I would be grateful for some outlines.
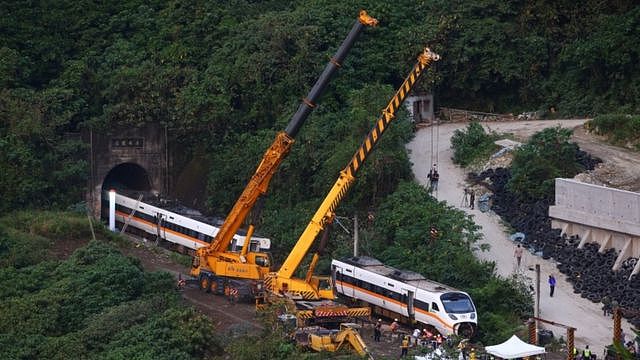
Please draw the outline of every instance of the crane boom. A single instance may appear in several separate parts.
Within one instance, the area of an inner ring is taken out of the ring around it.
[[[365,26],[376,26],[378,21],[362,10],[359,15],[351,30],[316,82],[291,119],[284,131],[278,133],[274,141],[265,153],[255,172],[232,208],[210,245],[199,249],[193,263],[191,274],[203,279],[202,269],[207,277],[224,276],[256,280],[261,279],[269,270],[268,261],[260,260],[266,258],[253,253],[248,258],[246,246],[240,254],[226,251],[229,245],[259,198],[267,191],[269,183],[279,166],[290,150],[294,142],[294,138],[311,112],[316,106],[316,102],[323,93],[330,79],[340,66]],[[206,288],[209,279],[201,286]]]
[[[410,73],[399,88],[378,119],[375,124],[351,159],[349,163],[340,173],[338,178],[307,226],[292,250],[277,273],[270,273],[265,282],[267,288],[272,291],[281,292],[285,289],[306,299],[316,298],[324,298],[333,299],[332,293],[322,296],[309,280],[309,276],[303,280],[292,278],[317,236],[333,219],[335,210],[355,180],[355,175],[395,116],[401,105],[419,78],[425,68],[435,61],[440,60],[438,55],[427,48],[419,55],[418,61]]]
[[[332,76],[340,66],[365,26],[373,26],[377,25],[377,20],[371,17],[363,10],[349,33],[316,82],[291,119],[284,131],[279,133],[273,143],[264,155],[262,160],[257,169],[225,220],[214,240],[207,249],[207,253],[225,250],[259,197],[267,191],[270,180],[282,161],[288,153],[300,128],[316,105],[316,101],[322,94]]]

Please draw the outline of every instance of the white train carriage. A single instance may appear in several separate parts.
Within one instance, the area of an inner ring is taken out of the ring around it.
[[[154,206],[120,194],[116,194],[115,198],[116,206],[116,221],[144,232],[154,238],[159,237],[173,244],[180,245],[192,250],[208,245],[219,231],[218,227]],[[252,236],[249,251],[262,252],[270,250],[270,239]],[[245,243],[246,236],[239,234],[235,234],[229,247],[229,251],[239,251]],[[134,208],[135,212],[131,215]]]
[[[477,316],[475,307],[468,294],[445,285],[427,279],[415,272],[399,270],[385,265],[376,259],[364,256],[332,261],[332,274],[334,278],[335,290],[341,295],[368,303],[392,313],[409,321],[432,326],[442,334],[447,335],[454,333],[461,336],[469,338],[474,334],[477,328]]]

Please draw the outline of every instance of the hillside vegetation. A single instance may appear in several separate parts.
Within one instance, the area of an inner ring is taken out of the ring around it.
[[[73,247],[86,243],[90,233],[85,217],[69,214],[36,213],[32,214],[21,213],[0,219],[0,338],[0,358],[7,359],[198,359],[212,356],[222,349],[221,342],[216,338],[211,321],[182,304],[175,288],[175,282],[170,274],[158,272],[150,273],[143,271],[138,260],[125,257],[111,245],[98,241],[92,241],[76,250],[69,258],[59,259],[54,255],[61,242],[68,243]],[[110,236],[102,230],[101,237]]]
[[[632,1],[552,1],[506,2],[495,0],[469,1],[347,1],[269,1],[191,2],[134,0],[100,3],[82,1],[59,1],[53,7],[27,1],[0,1],[0,82],[0,192],[3,196],[0,212],[23,207],[59,207],[80,200],[87,175],[86,146],[67,134],[91,127],[99,131],[151,122],[166,124],[172,137],[190,152],[203,154],[213,170],[208,179],[210,211],[225,213],[241,189],[254,167],[257,161],[276,131],[281,129],[350,28],[361,6],[381,20],[378,28],[365,30],[301,134],[293,151],[273,185],[275,206],[298,203],[320,196],[336,170],[342,166],[382,105],[412,66],[419,51],[427,44],[443,56],[434,73],[421,83],[423,88],[433,85],[439,105],[489,111],[554,110],[563,115],[593,115],[608,112],[639,112],[640,68],[636,66],[640,44],[640,8]],[[391,191],[399,180],[411,175],[400,144],[406,136],[385,135],[386,149],[381,149],[371,162],[385,165],[367,167],[349,201],[368,202]]]
[[[616,145],[640,151],[640,115],[610,114],[607,114],[598,116],[591,120],[586,124],[587,128],[593,131],[595,134],[605,136],[608,141]]]

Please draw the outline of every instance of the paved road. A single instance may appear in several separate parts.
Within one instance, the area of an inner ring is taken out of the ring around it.
[[[541,296],[540,313],[541,317],[555,322],[569,325],[578,328],[575,336],[577,347],[582,348],[587,344],[599,356],[603,353],[605,345],[611,343],[612,335],[612,318],[603,316],[600,304],[595,304],[573,293],[572,286],[557,269],[553,260],[547,260],[525,253],[523,266],[525,274],[534,277],[534,273],[526,269],[535,264],[541,264]],[[450,138],[455,130],[466,127],[465,123],[459,124],[444,124],[434,129],[426,128],[417,131],[416,136],[408,146],[415,176],[420,184],[426,184],[426,178],[431,162],[437,159],[439,171],[441,175],[437,195],[437,199],[446,201],[452,206],[460,208],[467,171],[453,164]],[[482,227],[484,242],[491,245],[490,251],[476,253],[478,258],[496,262],[497,273],[502,276],[510,276],[515,271],[515,261],[513,255],[513,244],[508,238],[508,234],[499,217],[492,213],[484,213],[466,208],[461,208],[474,218],[475,222]],[[586,120],[534,121],[487,123],[484,126],[501,133],[512,133],[518,137],[524,138],[544,128],[558,126],[573,128],[582,125]],[[552,273],[556,275],[557,281],[554,297],[550,298],[546,282],[547,276]],[[566,334],[563,328],[549,327],[557,337],[562,335],[566,340]],[[631,335],[630,326],[625,320],[624,328],[625,333]]]

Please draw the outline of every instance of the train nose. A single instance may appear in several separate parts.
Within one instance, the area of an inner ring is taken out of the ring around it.
[[[470,338],[475,334],[477,327],[478,326],[474,323],[468,322],[462,322],[454,325],[454,331],[456,335],[466,338]]]

